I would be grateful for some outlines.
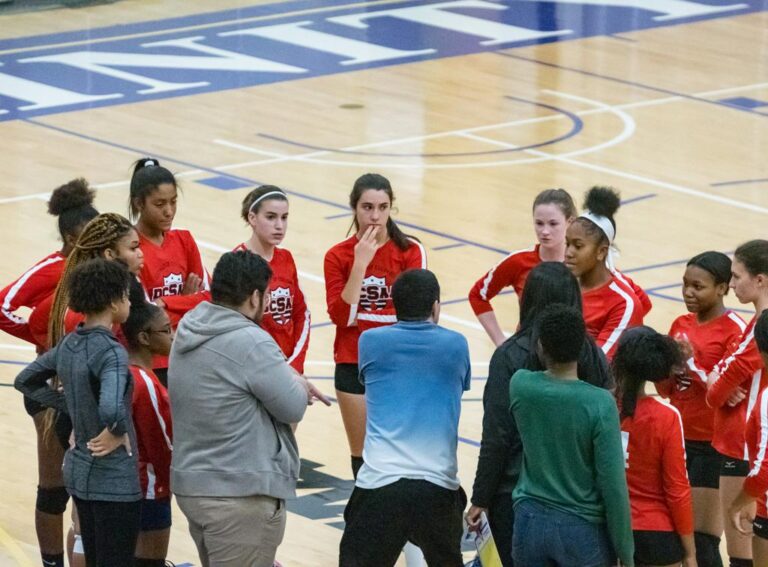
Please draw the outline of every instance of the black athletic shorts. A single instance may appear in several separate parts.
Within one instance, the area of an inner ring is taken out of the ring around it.
[[[335,389],[340,392],[363,395],[365,394],[365,386],[359,380],[359,369],[357,364],[345,363],[340,363],[336,365],[334,375]]]
[[[695,487],[719,489],[719,478],[721,473],[722,457],[712,446],[710,442],[706,441],[685,440],[686,460],[686,466],[691,487]]]
[[[685,550],[682,544],[680,537],[676,532],[666,531],[649,531],[633,530],[635,549],[634,559],[636,564],[653,565],[663,565],[680,564],[685,556]]]
[[[164,368],[157,368],[153,369],[153,372],[163,386],[167,389],[168,385],[168,367]]]
[[[165,498],[163,499],[143,499],[141,502],[141,531],[152,531],[170,528],[172,524],[171,517],[171,498]]]
[[[736,459],[732,457],[724,455],[721,455],[722,460],[720,472],[720,476],[737,477],[745,477],[748,475],[750,468],[749,461],[745,460]]]
[[[30,417],[34,417],[37,414],[41,412],[46,410],[46,407],[40,404],[36,401],[26,396],[23,396],[24,406],[27,413]]]
[[[467,500],[463,489],[451,490],[421,479],[401,479],[393,483],[374,489],[355,487],[344,512],[346,526],[340,544],[339,567],[380,566],[390,566],[395,564],[405,543],[409,541],[421,549],[428,565],[444,567],[462,567],[461,538],[463,527],[463,513]]]
[[[768,518],[756,516],[753,523],[753,535],[760,538],[768,540]]]

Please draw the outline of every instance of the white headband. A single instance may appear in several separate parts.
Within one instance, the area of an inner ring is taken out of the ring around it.
[[[600,228],[609,241],[609,249],[606,258],[606,265],[612,272],[615,268],[615,257],[618,256],[618,251],[613,244],[615,237],[615,229],[609,218],[601,215],[596,215],[589,211],[580,214],[580,218],[584,218],[589,220]]]
[[[253,212],[254,206],[258,204],[261,201],[268,197],[273,196],[281,196],[287,200],[287,197],[285,193],[281,191],[271,191],[264,194],[259,197],[253,202],[249,208],[249,212]]]
[[[147,160],[146,160],[143,166],[143,167],[156,166],[158,165],[156,161],[151,159]]]

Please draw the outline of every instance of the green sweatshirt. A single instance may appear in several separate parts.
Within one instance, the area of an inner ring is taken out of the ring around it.
[[[618,411],[611,393],[580,380],[557,379],[544,372],[520,370],[514,374],[510,383],[510,407],[522,439],[524,459],[520,479],[513,493],[515,502],[530,498],[556,509],[574,514],[594,523],[606,523],[615,551],[624,565],[634,566],[634,546]]]

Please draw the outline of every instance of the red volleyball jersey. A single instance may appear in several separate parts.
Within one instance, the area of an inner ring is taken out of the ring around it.
[[[746,432],[746,439],[749,456],[750,471],[743,485],[744,492],[757,499],[757,516],[767,517],[766,500],[768,493],[768,464],[766,452],[768,448],[768,389],[763,389],[757,404],[748,421]]]
[[[172,229],[165,233],[162,244],[158,246],[139,232],[140,246],[144,256],[144,264],[139,276],[150,302],[161,299],[168,308],[169,312],[177,314],[177,320],[201,301],[199,294],[180,295],[189,274],[196,274],[201,278],[204,290],[210,290],[210,279],[203,265],[202,258],[194,238],[188,230]],[[168,357],[155,357],[153,368],[165,368],[168,364]]]
[[[754,317],[747,326],[735,348],[729,351],[715,367],[712,378],[709,382],[706,397],[707,404],[715,409],[715,419],[712,445],[721,453],[733,458],[747,460],[748,456],[745,440],[746,423],[757,401],[759,394],[766,385],[766,379],[763,362],[754,339],[754,326],[757,318]],[[733,408],[728,403],[728,399],[740,386],[747,391],[747,397]]]
[[[41,301],[30,315],[29,322],[29,329],[40,351],[49,349],[49,337],[48,330],[52,306],[55,295],[55,289],[54,292]],[[84,321],[84,316],[67,308],[64,318],[64,335],[74,330],[78,324]]]
[[[45,342],[40,343],[32,332],[28,321],[15,313],[20,307],[27,307],[33,309],[55,291],[65,266],[65,257],[58,251],[42,259],[29,269],[19,278],[0,291],[0,329],[16,337],[31,343],[40,349],[45,347]]]
[[[269,298],[260,326],[270,334],[281,349],[290,365],[302,375],[304,371],[304,363],[309,342],[311,316],[299,283],[296,266],[291,253],[284,248],[275,248],[273,256],[269,264],[273,272],[269,287]],[[233,251],[248,250],[246,243],[241,243]]]
[[[539,245],[530,248],[513,252],[498,263],[474,284],[469,293],[469,302],[476,316],[493,310],[490,301],[506,287],[513,286],[519,302],[522,295],[527,276],[532,269],[542,261],[539,255]]]
[[[625,463],[631,508],[633,530],[662,531],[673,531],[681,535],[693,534],[693,514],[690,485],[687,475],[682,423],[679,413],[674,407],[652,397],[644,397],[638,400],[634,415],[623,419],[621,425],[625,454]]]
[[[715,410],[707,405],[706,400],[708,375],[727,352],[735,349],[747,324],[734,311],[728,310],[720,316],[703,324],[698,323],[696,314],[691,313],[680,316],[673,322],[668,334],[676,339],[686,341],[692,346],[693,354],[687,361],[687,377],[690,381],[689,386],[674,381],[667,392],[662,392],[662,387],[658,388],[681,413],[685,439],[699,441],[712,441]]]
[[[354,260],[354,248],[358,241],[357,236],[353,236],[329,249],[325,256],[324,267],[327,307],[331,321],[336,325],[336,334],[334,344],[334,359],[336,363],[358,363],[358,340],[360,333],[371,327],[388,325],[397,321],[391,297],[392,285],[399,274],[409,269],[417,268],[426,269],[426,255],[423,247],[417,240],[409,239],[411,245],[405,250],[401,250],[391,239],[378,249],[366,270],[362,284],[359,304],[350,305],[343,301],[341,294],[348,280]]]
[[[615,352],[618,341],[625,330],[643,324],[644,308],[631,287],[614,275],[611,280],[604,285],[586,292],[582,293],[583,313],[587,331],[595,340],[610,360]]]
[[[134,380],[134,386],[132,402],[132,411],[137,442],[140,480],[144,499],[164,499],[170,497],[170,473],[173,435],[170,403],[167,391],[153,372],[132,364],[130,370]]]
[[[618,270],[612,269],[612,274],[623,283],[631,288],[637,298],[642,306],[643,316],[647,315],[652,310],[652,303],[646,292],[631,278]]]

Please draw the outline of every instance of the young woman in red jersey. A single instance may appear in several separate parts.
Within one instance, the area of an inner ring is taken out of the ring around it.
[[[304,371],[304,362],[309,342],[310,326],[310,314],[298,280],[297,270],[291,253],[286,249],[279,247],[287,232],[289,205],[285,192],[280,188],[269,185],[264,185],[250,192],[243,200],[241,214],[252,230],[251,238],[234,249],[236,250],[248,250],[257,254],[267,260],[273,273],[269,286],[269,295],[261,325],[275,340],[285,355],[289,364],[301,375]]]
[[[173,434],[170,405],[167,391],[152,370],[152,360],[155,355],[169,356],[173,333],[168,315],[157,306],[142,300],[136,301],[132,299],[130,314],[122,329],[128,348],[130,367],[134,385],[132,402],[133,420],[136,432],[140,479],[143,495],[141,507],[141,528],[136,549],[135,567],[164,567],[168,548],[171,524],[170,472]]]
[[[539,193],[533,203],[533,215],[534,229],[538,243],[534,247],[513,252],[497,264],[475,283],[469,293],[469,302],[479,321],[496,346],[502,345],[506,338],[498,323],[490,301],[506,287],[512,286],[520,300],[526,280],[531,269],[543,261],[563,262],[565,250],[565,230],[577,213],[575,204],[569,193],[563,189],[548,189]]]
[[[582,290],[583,312],[588,334],[592,336],[610,360],[622,333],[629,328],[642,324],[644,315],[650,308],[650,301],[645,305],[638,295],[645,295],[633,282],[615,270],[613,259],[613,244],[616,233],[616,225],[613,218],[620,205],[620,197],[614,189],[594,186],[586,195],[584,206],[586,211],[570,224],[566,232],[565,264],[578,279]]]
[[[749,418],[746,434],[751,469],[743,484],[742,490],[730,506],[728,513],[731,525],[746,537],[752,535],[752,551],[755,566],[768,565],[768,509],[765,502],[768,497],[768,461],[765,456],[768,445],[768,389],[763,389],[757,404]],[[754,328],[754,339],[763,360],[764,366],[768,364],[768,312],[763,312],[757,319]],[[751,512],[756,501],[756,513]]]
[[[370,173],[357,178],[350,195],[350,206],[354,213],[355,235],[332,247],[325,255],[324,268],[328,312],[332,322],[337,326],[334,344],[335,388],[350,448],[352,467],[355,476],[363,462],[362,455],[366,421],[365,388],[358,380],[358,339],[362,331],[375,326],[393,324],[396,320],[391,294],[391,287],[400,272],[414,268],[426,268],[426,255],[421,243],[403,233],[390,216],[394,195],[389,181],[381,175]]]
[[[73,249],[67,258],[61,278],[55,292],[37,306],[30,316],[30,328],[37,341],[49,348],[56,345],[66,333],[71,332],[84,319],[83,315],[68,309],[69,299],[69,282],[67,276],[78,266],[91,259],[102,258],[122,262],[134,275],[139,273],[143,263],[143,256],[139,244],[138,234],[128,219],[113,213],[103,213],[91,220],[82,230]],[[61,469],[64,452],[62,447],[68,445],[67,438],[72,427],[67,416],[56,416],[52,409],[40,414],[42,438],[50,449],[39,453],[38,458],[44,461],[49,469],[58,471],[58,480],[63,489]],[[70,557],[70,564],[83,566],[82,545],[78,542],[77,529],[70,533],[69,550],[74,546],[74,560]],[[57,435],[64,438],[56,440]]]
[[[201,300],[193,295],[209,288],[209,277],[204,267],[197,244],[189,231],[181,229],[173,229],[172,224],[176,214],[178,189],[174,175],[154,158],[142,158],[136,162],[130,185],[130,217],[135,223],[144,257],[144,266],[140,274],[140,279],[150,300],[174,314],[177,319]],[[154,369],[163,383],[167,380],[167,357],[155,357]]]
[[[752,240],[741,245],[735,250],[730,285],[740,303],[753,303],[756,314],[747,326],[735,347],[727,352],[708,377],[706,402],[716,410],[712,445],[723,457],[720,480],[720,497],[723,510],[727,510],[729,505],[740,492],[743,482],[749,471],[749,465],[746,447],[745,432],[747,421],[754,408],[760,392],[766,385],[765,367],[754,340],[754,330],[756,319],[768,306],[768,240]],[[731,565],[735,567],[746,567],[751,565],[751,540],[738,532],[726,522],[726,539]]]
[[[717,565],[720,558],[720,538],[723,532],[723,522],[719,495],[721,456],[712,446],[714,423],[714,410],[706,404],[707,377],[726,352],[734,348],[747,324],[733,311],[726,308],[723,302],[731,277],[731,259],[721,252],[709,251],[697,255],[688,261],[683,280],[682,295],[689,313],[677,318],[672,324],[668,334],[683,345],[688,358],[684,367],[676,373],[676,380],[657,383],[657,390],[679,410],[682,418],[687,460],[687,469],[692,491],[697,559],[700,566]]]
[[[22,307],[34,309],[54,292],[63,272],[66,258],[72,251],[79,235],[85,225],[99,213],[92,205],[95,193],[84,179],[76,179],[53,190],[48,205],[48,213],[58,218],[58,229],[63,244],[61,250],[46,256],[0,292],[0,328],[11,335],[35,345],[38,352],[45,350],[45,340],[39,342],[32,333],[29,322],[15,312]],[[43,407],[25,396],[24,403],[26,411],[33,419],[37,433],[38,459],[38,485],[35,512],[35,521],[38,543],[43,561],[50,565],[63,566],[63,517],[68,497],[62,483],[61,463],[63,458],[63,449],[57,440],[44,435]]]
[[[646,327],[638,327],[627,332],[620,341],[613,360],[613,369],[617,380],[621,411],[622,440],[625,448],[625,463],[630,500],[635,547],[634,559],[636,567],[653,566],[672,566],[697,567],[693,530],[693,512],[690,487],[687,475],[682,421],[679,413],[674,407],[645,394],[646,382],[660,382],[669,378],[674,368],[683,365],[683,356],[675,340]]]
[[[48,213],[58,217],[58,227],[63,245],[61,250],[46,256],[0,292],[0,329],[16,337],[31,343],[39,349],[45,348],[45,344],[38,344],[32,335],[27,321],[15,313],[21,306],[34,309],[40,302],[54,292],[64,268],[64,261],[72,250],[79,234],[87,223],[99,213],[92,205],[95,194],[85,179],[78,178],[54,190],[48,203]]]

